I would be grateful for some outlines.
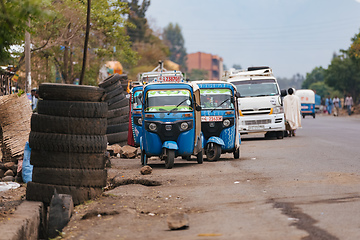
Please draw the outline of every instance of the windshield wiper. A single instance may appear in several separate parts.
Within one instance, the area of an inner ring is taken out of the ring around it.
[[[188,100],[190,100],[190,98],[186,99],[185,99],[178,104],[175,108],[171,109],[168,113],[168,115],[174,110],[178,108],[181,104]]]
[[[219,107],[227,101],[230,100],[229,98],[225,100],[217,106],[210,111],[212,112],[217,108]]]

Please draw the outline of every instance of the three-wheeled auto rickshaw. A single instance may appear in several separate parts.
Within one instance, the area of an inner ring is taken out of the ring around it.
[[[131,99],[130,109],[131,119],[131,128],[129,128],[133,136],[134,142],[134,146],[139,148],[140,144],[140,138],[142,134],[142,99],[143,85],[137,85],[132,88],[131,91],[130,95]]]
[[[309,89],[300,89],[295,91],[295,95],[299,97],[300,98],[301,106],[301,113],[303,118],[305,118],[306,115],[310,115],[314,117],[312,118],[315,118],[315,93],[313,90]]]
[[[200,89],[201,103],[201,125],[203,140],[203,148],[209,161],[214,161],[220,159],[221,153],[232,152],[235,159],[238,159],[240,155],[240,146],[241,142],[240,133],[238,130],[238,108],[237,99],[241,95],[236,91],[236,87],[231,83],[219,81],[196,81],[196,82]]]
[[[165,161],[165,167],[169,169],[173,167],[175,158],[179,156],[186,158],[192,155],[195,155],[199,164],[203,163],[203,158],[201,136],[201,123],[200,90],[196,84],[182,82],[182,76],[161,76],[161,73],[154,83],[150,83],[144,87],[143,95],[142,118],[143,133],[140,139],[141,161],[143,165],[147,165],[148,158],[152,156],[156,156]]]

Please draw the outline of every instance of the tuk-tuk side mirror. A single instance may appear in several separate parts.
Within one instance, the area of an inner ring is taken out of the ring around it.
[[[281,97],[285,97],[287,95],[287,91],[283,89],[282,91],[281,89]]]
[[[235,95],[236,98],[240,98],[241,96],[239,92],[236,92]]]
[[[201,111],[201,109],[202,109],[200,105],[196,104],[195,109],[197,111]]]

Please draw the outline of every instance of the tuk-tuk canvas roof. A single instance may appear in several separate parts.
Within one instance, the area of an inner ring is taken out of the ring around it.
[[[300,89],[295,91],[295,95],[299,97],[301,103],[306,103],[315,104],[315,94],[313,90],[307,89]]]

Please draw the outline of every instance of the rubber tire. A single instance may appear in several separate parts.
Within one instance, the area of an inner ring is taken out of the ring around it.
[[[32,114],[31,121],[31,130],[36,132],[51,133],[73,134],[78,135],[105,135],[107,127],[107,118],[83,118],[63,117],[55,116],[40,114]]]
[[[81,101],[98,102],[102,102],[105,92],[104,88],[98,88],[100,87],[82,85],[66,84],[46,83],[42,83],[39,87],[39,95],[41,99],[48,100],[52,100],[75,101]]]
[[[210,151],[214,153],[210,154],[209,149],[207,145],[206,147],[206,152],[207,160],[210,161],[216,161],[220,159],[221,153],[221,146],[217,144],[213,143],[212,142],[213,146],[214,146],[213,150],[210,150]],[[211,143],[207,143],[210,144],[211,144]]]
[[[31,149],[42,151],[65,152],[90,153],[102,153],[106,151],[107,145],[107,139],[106,135],[75,135],[63,134],[47,133],[43,133],[31,131],[29,137],[29,145]]]
[[[140,161],[141,159],[141,164],[142,166],[146,166],[147,164],[147,158],[144,150],[142,150],[141,153],[141,157]]]
[[[127,106],[129,106],[129,99],[127,99],[126,97],[121,100],[112,104],[108,105],[108,110],[111,110],[121,108]]]
[[[171,149],[167,149],[166,152],[167,150],[167,155],[165,159],[165,168],[167,169],[171,169],[174,165],[175,154],[175,150]]]
[[[83,187],[105,187],[107,180],[107,171],[103,169],[78,169],[56,168],[44,168],[34,167],[33,170],[32,181],[38,183],[49,184],[70,186]]]
[[[122,90],[121,82],[119,81],[115,83],[105,88],[104,88],[106,93],[108,93],[114,90],[114,89],[121,88]]]
[[[30,162],[34,167],[55,168],[61,168],[84,169],[102,169],[105,167],[106,157],[104,153],[69,153],[55,152],[39,151],[32,149],[31,152]]]
[[[110,99],[109,99],[105,102],[109,103],[107,104],[110,105],[120,101],[125,98],[126,98],[124,93],[120,93],[122,94],[117,95]]]
[[[305,115],[302,115],[303,118],[305,118]]]
[[[115,89],[111,91],[106,93],[104,100],[105,101],[106,101],[114,97],[123,93],[124,91],[122,87],[121,86],[117,88],[115,88]]]
[[[70,186],[56,185],[36,183],[32,182],[28,182],[26,189],[26,200],[33,201],[38,201],[42,202],[46,204],[50,204],[52,197],[54,193],[55,188],[58,194],[67,194],[71,195],[73,199],[74,205],[78,205],[84,203],[84,202],[99,196],[101,195],[103,191],[102,188],[92,188],[78,187]]]
[[[42,100],[38,100],[38,113],[43,114],[55,116],[73,117],[86,118],[100,118],[107,117],[108,107],[106,102],[88,102],[68,101],[64,101]]]
[[[234,159],[239,159],[240,155],[240,146],[239,148],[234,150],[233,153]]]
[[[121,132],[109,134],[108,133],[107,137],[109,144],[119,143],[122,142],[127,141],[128,135],[128,131],[123,131],[125,132]]]
[[[113,125],[115,125],[123,123],[128,123],[129,121],[129,116],[127,115],[123,115],[125,116],[118,117],[107,119],[107,124],[108,126]]]
[[[119,74],[117,73],[114,74],[108,77],[102,81],[97,85],[102,88],[106,88],[114,84],[119,81],[121,80],[119,79],[121,79]]]
[[[284,138],[284,134],[283,131],[277,131],[276,134],[277,139],[283,139]]]
[[[110,134],[120,132],[128,131],[128,128],[129,124],[127,123],[120,123],[122,124],[111,125],[107,127],[106,134]]]
[[[203,151],[201,151],[196,155],[197,159],[197,163],[199,164],[202,164],[203,162]]]
[[[129,106],[126,106],[124,107],[111,110],[108,111],[107,116],[108,120],[110,118],[119,117],[125,115],[129,116]]]

